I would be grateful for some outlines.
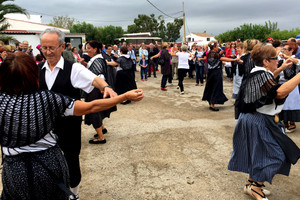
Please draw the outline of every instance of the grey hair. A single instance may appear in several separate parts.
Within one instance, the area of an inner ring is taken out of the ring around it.
[[[49,28],[45,30],[41,33],[40,38],[41,41],[42,36],[47,33],[56,33],[58,35],[59,39],[59,43],[62,44],[65,42],[65,34],[60,30],[56,28]]]
[[[181,48],[182,51],[187,51],[188,47],[187,45],[182,45]]]

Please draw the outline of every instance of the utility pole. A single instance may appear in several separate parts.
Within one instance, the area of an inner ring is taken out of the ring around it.
[[[183,32],[184,30],[184,35],[183,42],[185,45],[186,41],[186,37],[185,24],[185,17],[184,6],[184,2],[182,3],[183,9],[183,30],[184,28]]]

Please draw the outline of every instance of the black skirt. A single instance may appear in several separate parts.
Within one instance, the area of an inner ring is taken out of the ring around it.
[[[60,149],[56,146],[49,149],[43,151],[32,153],[23,153],[19,155],[15,156],[6,156],[3,161],[3,168],[2,177],[3,189],[1,199],[4,200],[20,199],[25,200],[68,200],[68,195],[59,188],[52,178],[49,173],[40,162],[44,163],[52,173],[53,172],[57,178],[58,177],[67,188],[69,187],[69,177],[67,164],[64,158]]]
[[[204,92],[202,100],[206,100],[211,104],[223,104],[228,100],[224,93],[223,92],[223,78],[222,69],[220,68],[218,69],[209,69],[207,77],[207,81]]]
[[[89,125],[93,125],[93,126],[95,129],[101,127],[105,118],[109,118],[110,117],[110,113],[116,111],[117,109],[117,107],[115,106],[107,110],[98,112],[96,113],[92,113],[85,115],[85,124]],[[88,102],[98,99],[103,99],[103,95],[98,88],[94,88],[91,92],[86,95],[85,101]]]
[[[137,87],[134,76],[134,71],[131,69],[127,70],[121,70],[117,72],[116,81],[116,91],[119,95],[127,92],[128,91],[135,89],[137,89]]]

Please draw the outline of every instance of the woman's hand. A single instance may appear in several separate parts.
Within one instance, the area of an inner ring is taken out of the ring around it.
[[[125,93],[125,96],[127,100],[134,101],[139,101],[143,99],[144,97],[143,90],[139,89],[135,89],[137,90],[132,90]]]
[[[103,98],[109,97],[113,98],[112,97],[118,96],[118,95],[113,89],[109,87],[105,87],[103,93]]]
[[[283,64],[282,65],[284,68],[285,69],[288,67],[292,66],[293,62],[293,60],[294,59],[290,58],[286,60],[285,60]]]

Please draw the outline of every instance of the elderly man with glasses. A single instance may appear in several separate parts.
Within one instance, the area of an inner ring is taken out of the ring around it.
[[[47,29],[42,33],[40,38],[41,46],[41,50],[47,61],[39,64],[40,70],[40,89],[46,89],[69,96],[75,99],[80,99],[80,89],[81,89],[88,93],[92,91],[95,87],[104,92],[104,98],[108,96],[113,97],[117,95],[105,81],[91,72],[82,65],[78,63],[73,63],[64,59],[61,55],[65,48],[64,39],[64,33],[57,29],[51,28],[52,29]],[[71,191],[78,197],[78,187],[81,180],[79,157],[81,146],[81,128],[82,118],[73,116],[71,117],[62,117],[56,121],[54,132],[58,135],[59,141],[58,143],[64,153],[69,169]]]

